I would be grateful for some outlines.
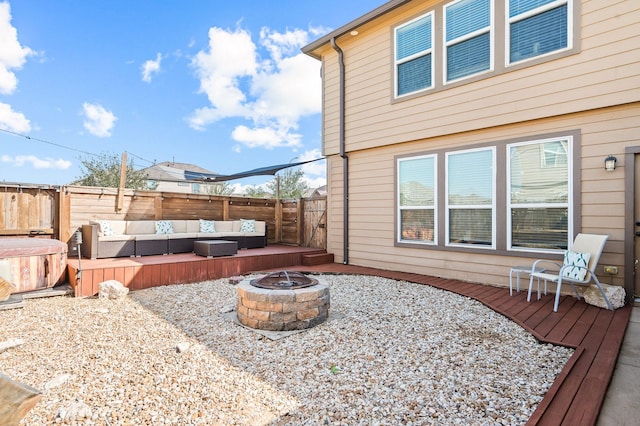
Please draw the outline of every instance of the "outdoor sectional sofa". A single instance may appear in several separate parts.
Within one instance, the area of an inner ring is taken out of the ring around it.
[[[201,220],[163,220],[159,221],[149,220],[96,220],[82,226],[83,241],[81,245],[81,252],[83,257],[92,259],[103,258],[184,253],[193,251],[194,241],[205,240],[221,240],[236,241],[239,249],[265,247],[267,243],[267,226],[264,221],[246,220],[218,221]]]

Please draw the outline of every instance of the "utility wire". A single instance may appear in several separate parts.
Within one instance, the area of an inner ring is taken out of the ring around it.
[[[0,131],[17,136],[25,138],[31,140],[47,144],[74,151],[82,153],[88,155],[99,157],[101,155],[70,147],[60,144],[33,137],[10,131],[9,130],[0,128]]]

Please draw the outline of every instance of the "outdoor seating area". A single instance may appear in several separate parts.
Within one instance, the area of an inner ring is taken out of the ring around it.
[[[237,242],[237,249],[243,249],[263,247],[267,246],[267,222],[249,219],[223,221],[198,219],[198,220],[93,220],[82,226],[82,256],[90,259],[157,255],[193,252],[195,241],[204,240],[222,240]]]

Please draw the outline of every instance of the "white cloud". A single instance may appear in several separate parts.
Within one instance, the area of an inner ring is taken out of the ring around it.
[[[21,133],[27,133],[31,131],[31,125],[29,120],[22,113],[14,111],[10,105],[0,102],[0,128],[14,132]]]
[[[321,94],[320,63],[298,51],[308,42],[309,33],[300,29],[281,33],[263,27],[260,33],[260,52],[247,31],[240,29],[234,31],[212,28],[208,31],[210,40],[207,51],[199,51],[191,63],[200,81],[200,90],[207,95],[210,105],[195,110],[188,119],[190,127],[201,131],[209,125],[225,118],[243,119],[248,122],[236,127],[231,135],[236,142],[251,148],[297,147],[302,145],[302,136],[297,133],[298,123],[301,117],[321,113]]]
[[[326,180],[326,160],[320,160],[316,161],[302,165],[301,168],[305,175],[312,176],[317,176],[321,178]],[[319,149],[312,149],[314,150],[307,151],[299,156],[299,161],[308,161],[323,157]]]
[[[55,169],[62,170],[69,169],[72,164],[70,161],[62,159],[54,159],[48,158],[42,159],[32,155],[19,155],[14,157],[6,155],[1,155],[0,160],[4,163],[11,164],[16,167],[22,167],[26,164],[31,164],[32,167],[36,169]]]
[[[11,25],[11,13],[9,3],[5,2],[0,3],[0,94],[10,94],[14,92],[17,86],[17,79],[15,75],[12,71],[14,69],[20,69],[26,61],[27,57],[36,53],[29,48],[21,46],[19,42],[16,28]]]
[[[162,57],[161,53],[157,53],[156,60],[148,60],[141,66],[142,72],[142,80],[148,83],[150,83],[152,79],[152,74],[158,73],[160,70],[160,68]]]
[[[83,103],[83,112],[85,116],[84,127],[92,134],[99,137],[107,137],[111,136],[111,132],[117,119],[117,118],[111,111],[107,111],[103,106],[97,104]]]

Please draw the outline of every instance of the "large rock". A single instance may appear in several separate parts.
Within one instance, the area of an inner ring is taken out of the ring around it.
[[[1,277],[0,278],[0,301],[4,301],[8,299],[13,292],[17,290],[16,286],[14,285],[10,282]]]
[[[99,294],[99,298],[116,299],[123,298],[128,294],[129,290],[127,287],[123,286],[123,284],[116,280],[108,280],[98,284]]]
[[[603,289],[613,308],[613,309],[617,309],[625,305],[625,289],[620,286],[616,286],[601,284]],[[585,291],[583,295],[586,303],[602,308],[608,308],[606,303],[599,289],[595,284],[591,284]]]
[[[27,413],[31,409],[40,401],[42,394],[36,389],[24,384],[14,381],[0,372],[0,425],[17,425],[19,422]]]

